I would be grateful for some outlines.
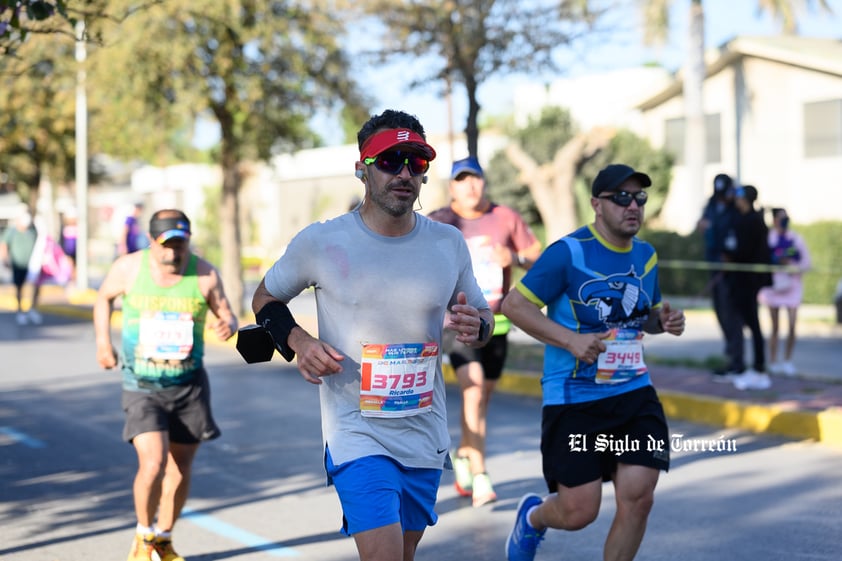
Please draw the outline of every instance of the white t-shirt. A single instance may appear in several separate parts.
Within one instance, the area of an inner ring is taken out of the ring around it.
[[[416,224],[412,231],[401,237],[386,237],[372,232],[363,222],[358,212],[352,212],[329,221],[308,226],[291,241],[284,254],[268,271],[265,278],[266,289],[275,297],[286,303],[308,287],[315,287],[319,338],[345,355],[342,373],[323,377],[320,393],[323,438],[336,465],[369,455],[385,455],[409,467],[441,469],[445,464],[450,445],[445,406],[445,388],[441,368],[441,343],[445,312],[455,302],[458,292],[465,292],[468,303],[480,309],[489,309],[472,271],[470,255],[462,234],[454,227],[436,222],[416,213]],[[361,411],[361,365],[364,345],[411,345],[436,343],[439,349],[432,372],[423,374],[432,376],[432,402],[426,401],[427,406],[404,417],[365,417]]]

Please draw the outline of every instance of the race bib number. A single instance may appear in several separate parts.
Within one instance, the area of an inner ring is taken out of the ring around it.
[[[437,343],[420,343],[416,344],[368,344],[363,346],[361,364],[360,410],[364,417],[392,418],[410,416],[429,411],[432,407],[433,392],[439,348]]]
[[[488,236],[477,236],[467,240],[471,256],[474,275],[486,301],[491,305],[503,299],[503,268],[495,262],[493,240]]]
[[[139,324],[139,347],[143,358],[162,360],[184,360],[189,356],[193,346],[193,319],[191,313],[169,312],[160,312],[142,312]]]
[[[613,329],[610,337],[604,341],[607,350],[599,355],[597,367],[596,384],[609,384],[625,382],[637,376],[644,374],[647,370],[643,357],[642,331],[630,329]]]

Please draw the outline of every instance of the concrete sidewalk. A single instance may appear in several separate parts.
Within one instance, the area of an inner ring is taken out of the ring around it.
[[[808,439],[842,448],[842,326],[836,324],[833,307],[804,306],[800,311],[795,359],[800,374],[794,377],[773,376],[772,388],[761,391],[739,391],[730,384],[714,383],[705,365],[722,354],[722,339],[712,311],[702,308],[688,309],[686,334],[678,338],[667,335],[647,336],[644,342],[653,380],[669,417],[713,425],[781,435],[798,439]],[[503,391],[539,397],[542,345],[516,329],[510,336],[511,347],[527,351],[530,360],[509,365],[497,388]],[[57,286],[43,286],[39,308],[48,323],[50,313],[90,319],[95,291],[67,291]],[[301,325],[314,332],[316,328],[313,293],[304,293],[289,305]],[[0,288],[0,310],[15,311],[13,287],[4,284]],[[456,383],[452,372],[446,365],[445,376],[450,383]],[[762,320],[765,334],[770,332],[765,314]],[[22,326],[18,329],[33,329],[37,326]],[[746,354],[751,353],[747,336]]]

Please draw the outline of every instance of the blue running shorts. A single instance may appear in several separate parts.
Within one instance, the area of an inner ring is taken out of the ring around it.
[[[334,465],[329,450],[325,451],[325,466],[329,479],[335,486],[343,511],[342,534],[350,535],[400,522],[403,531],[422,531],[436,523],[438,518],[434,511],[442,470],[405,467],[389,457],[380,455],[363,457],[338,466]]]

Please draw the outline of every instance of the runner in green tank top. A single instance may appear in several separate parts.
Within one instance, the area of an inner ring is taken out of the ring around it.
[[[133,486],[137,528],[127,561],[184,561],[172,547],[171,531],[187,499],[192,463],[200,443],[221,435],[211,413],[209,380],[203,366],[204,334],[208,309],[216,316],[209,326],[220,340],[228,340],[239,327],[216,268],[190,251],[190,221],[181,210],[165,209],[153,214],[149,226],[150,248],[118,257],[108,272],[99,290],[94,309],[97,360],[104,369],[115,369],[118,364],[118,355],[112,343],[111,322],[115,298],[123,298],[122,351],[121,357],[123,378],[122,406],[127,416],[122,436],[136,448],[138,469]]]
[[[122,363],[124,389],[158,389],[189,382],[201,367],[204,348],[203,335],[208,306],[201,292],[196,272],[198,259],[197,255],[190,255],[182,278],[175,285],[163,287],[154,282],[148,263],[151,250],[141,250],[141,265],[136,280],[123,297],[122,312]]]

